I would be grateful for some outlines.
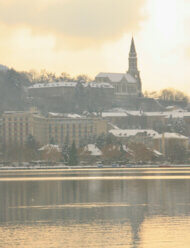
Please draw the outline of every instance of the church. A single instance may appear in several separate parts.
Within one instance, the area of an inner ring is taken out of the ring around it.
[[[116,98],[121,99],[125,99],[127,96],[140,97],[142,96],[142,86],[141,82],[140,73],[137,66],[137,55],[135,46],[134,39],[132,38],[129,55],[129,64],[128,71],[125,73],[107,73],[101,72],[95,77],[95,81],[98,83],[105,83],[105,82],[109,83],[113,86],[115,90],[115,94]]]

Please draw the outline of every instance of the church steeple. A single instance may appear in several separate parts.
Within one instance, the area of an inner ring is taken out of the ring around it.
[[[128,73],[132,74],[135,77],[136,74],[138,74],[137,61],[137,55],[135,47],[134,38],[132,37],[130,49],[129,56],[129,66]]]
[[[135,45],[134,38],[132,37],[128,60],[129,60],[129,65],[127,73],[128,73],[134,77],[137,81],[138,83],[138,87],[139,95],[142,95],[142,89],[141,82],[140,73],[138,69],[137,62],[137,55]]]
[[[136,55],[136,51],[135,47],[134,38],[132,37],[130,49],[130,55]]]

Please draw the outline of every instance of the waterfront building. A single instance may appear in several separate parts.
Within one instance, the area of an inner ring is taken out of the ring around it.
[[[33,119],[34,116],[40,114],[36,111],[31,109],[31,111],[7,111],[3,113],[2,118],[2,131],[3,143],[6,145],[12,145],[16,144],[19,145],[23,145],[26,141],[28,136],[30,135],[34,136],[34,132]]]
[[[163,153],[163,155],[167,157],[170,156],[171,150],[173,150],[173,152],[177,152],[178,151],[173,149],[178,149],[179,147],[183,149],[188,150],[189,146],[189,138],[183,135],[176,133],[169,133],[165,132],[167,133],[160,134],[153,137],[153,145],[155,149],[162,153]]]
[[[104,133],[107,133],[107,121],[102,119],[101,117],[90,117],[82,116],[75,114],[68,114],[50,113],[46,116],[42,116],[36,111],[10,111],[4,112],[3,117],[2,133],[3,141],[4,145],[24,145],[31,134],[39,145],[53,144],[57,144],[61,146],[66,145],[71,145],[74,141],[77,147],[82,140],[87,140],[88,138],[98,136]]]
[[[61,146],[65,144],[70,144],[70,146],[74,140],[77,147],[78,145],[79,147],[81,140],[86,140],[91,137],[98,136],[104,133],[107,133],[107,121],[99,117],[90,117],[82,116],[75,114],[63,114],[49,113],[49,114],[46,120],[47,122],[48,127],[47,138],[47,142],[50,143],[53,141],[57,144],[61,145]]]
[[[148,147],[152,147],[153,145],[153,137],[157,136],[159,134],[155,131],[150,129],[113,129],[109,130],[109,134],[110,133],[122,143],[122,144],[139,143],[146,145]]]

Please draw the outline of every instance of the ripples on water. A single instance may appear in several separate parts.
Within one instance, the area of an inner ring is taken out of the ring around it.
[[[90,247],[99,247],[154,248],[190,248],[190,169],[186,168],[164,169],[130,169],[66,170],[48,170],[47,173],[43,171],[0,171],[0,247],[5,248],[13,247],[14,248],[52,248],[75,247],[79,248]]]

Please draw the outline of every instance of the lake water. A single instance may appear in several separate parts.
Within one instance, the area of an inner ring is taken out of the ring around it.
[[[0,247],[3,248],[71,248],[94,248],[98,247],[121,248],[190,248],[190,168],[156,168],[154,169],[99,169],[89,170],[85,169],[77,170],[49,170],[45,172],[38,170],[0,171]]]

